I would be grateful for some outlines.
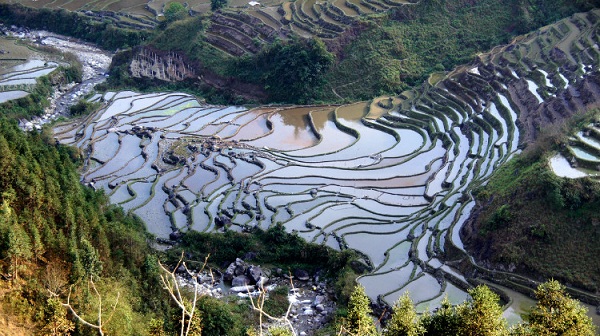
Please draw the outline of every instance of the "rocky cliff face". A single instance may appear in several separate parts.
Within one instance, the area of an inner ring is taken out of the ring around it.
[[[187,64],[182,56],[174,52],[170,52],[166,54],[162,54],[148,49],[142,48],[133,59],[130,65],[130,70],[133,77],[140,78],[144,78],[157,79],[165,81],[180,81],[189,78],[195,78],[195,72],[191,65]]]

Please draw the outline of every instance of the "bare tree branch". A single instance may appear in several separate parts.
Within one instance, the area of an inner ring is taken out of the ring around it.
[[[70,302],[73,286],[74,285],[70,285],[66,303],[61,303],[61,305],[68,309],[75,317],[79,321],[83,324],[91,328],[98,330],[99,335],[104,336],[103,327],[110,321],[113,316],[120,297],[120,292],[117,292],[117,297],[111,311],[109,318],[104,322],[102,320],[102,297],[96,287],[94,282],[90,276],[89,283],[97,296],[98,296],[99,305],[98,310],[98,321],[96,325],[87,321],[76,312]],[[59,295],[52,290],[48,289],[49,293],[54,297],[59,297]]]
[[[206,267],[210,254],[205,259],[203,266],[197,274],[192,273],[188,268],[185,262],[183,262],[184,252],[182,252],[181,256],[174,269],[170,272],[159,260],[159,265],[163,272],[160,276],[163,286],[168,292],[171,297],[182,311],[180,336],[187,336],[191,330],[193,317],[194,317],[198,298],[198,273],[202,272]],[[192,276],[194,287],[193,300],[190,302],[191,308],[187,309],[185,300],[181,293],[179,284],[176,276],[176,272],[182,264],[188,275]],[[214,277],[211,269],[210,274],[214,283]],[[187,327],[185,321],[186,317],[188,318]]]
[[[263,334],[262,330],[263,320],[263,316],[272,321],[279,322],[286,325],[294,336],[297,336],[297,334],[289,317],[290,312],[292,307],[292,303],[289,304],[286,312],[284,316],[280,317],[274,317],[264,311],[264,305],[266,298],[266,291],[261,283],[259,290],[259,294],[255,302],[252,297],[252,295],[248,295],[253,309],[259,313],[259,335],[262,336]],[[292,278],[290,273],[290,285],[293,290],[294,288]],[[250,293],[249,289],[247,293]]]

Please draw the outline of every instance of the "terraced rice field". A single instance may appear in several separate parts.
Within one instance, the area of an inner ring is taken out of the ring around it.
[[[231,55],[239,56],[245,53],[256,53],[264,43],[272,41],[275,37],[286,38],[293,32],[304,37],[317,36],[324,39],[334,38],[359,20],[358,16],[382,12],[395,7],[415,4],[418,0],[404,1],[382,0],[298,0],[294,1],[274,0],[259,1],[257,5],[250,6],[250,0],[236,0],[229,2],[227,7],[214,15],[211,28],[209,28],[207,41],[217,48]],[[67,9],[73,11],[79,11],[98,21],[108,20],[121,27],[139,29],[152,28],[161,20],[167,0],[126,0],[122,1],[106,0],[85,1],[81,0],[0,0],[0,3],[17,3],[36,8]],[[205,13],[210,11],[210,0],[191,0],[184,2],[191,13]],[[240,21],[250,25],[250,29],[239,26]],[[270,37],[266,39],[255,39],[256,36]],[[223,22],[223,15],[231,22]],[[229,27],[223,30],[223,24]]]
[[[420,310],[437,307],[445,293],[454,302],[463,301],[468,284],[464,276],[446,264],[442,257],[447,249],[464,251],[458,232],[474,206],[470,191],[485,182],[495,169],[517,152],[521,135],[517,121],[527,130],[527,114],[542,108],[550,115],[559,110],[559,103],[582,104],[579,97],[552,103],[568,92],[582,96],[599,94],[597,32],[600,10],[579,18],[589,29],[570,30],[552,43],[549,33],[533,34],[512,45],[502,47],[480,57],[478,63],[458,69],[432,84],[428,83],[399,97],[385,97],[344,106],[303,106],[246,108],[204,105],[187,94],[118,92],[95,96],[91,100],[105,102],[105,107],[84,120],[58,126],[54,133],[59,142],[77,146],[88,154],[83,175],[84,182],[106,190],[112,201],[137,214],[146,222],[150,232],[165,239],[174,230],[220,231],[224,225],[231,230],[243,231],[257,227],[266,228],[279,223],[307,240],[339,249],[350,248],[360,251],[373,271],[359,279],[371,297],[392,304],[404,291],[409,290]],[[572,56],[578,63],[551,63],[552,56],[565,38],[577,41],[588,40],[586,49]],[[532,44],[539,44],[534,58],[527,56]],[[595,146],[595,142],[588,138],[585,143]]]
[[[0,64],[5,62],[8,63],[6,67],[0,67],[0,103],[15,99],[21,98],[27,96],[29,91],[35,86],[37,78],[49,74],[58,67],[57,63],[36,59],[26,60],[0,60]]]
[[[65,9],[71,11],[80,11],[85,12],[89,11],[98,12],[113,13],[116,15],[106,15],[96,18],[100,21],[105,20],[109,20],[127,27],[142,28],[152,28],[156,22],[155,20],[158,13],[153,12],[151,4],[156,1],[152,0],[96,0],[92,1],[82,0],[0,0],[0,3],[18,3],[28,7],[38,8]],[[91,14],[92,18],[96,15]]]
[[[550,159],[550,164],[553,170],[557,175],[570,178],[591,177],[595,179],[600,178],[600,123],[592,123],[569,139],[569,144],[564,153],[559,153]]]

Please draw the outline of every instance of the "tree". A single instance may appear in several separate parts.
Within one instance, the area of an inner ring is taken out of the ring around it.
[[[185,18],[186,14],[186,10],[183,4],[182,4],[178,2],[171,2],[166,5],[164,12],[164,15],[167,22],[173,22]]]
[[[164,330],[164,321],[159,319],[153,318],[149,321],[149,336],[167,336],[167,334]]]
[[[326,83],[325,76],[334,63],[334,55],[328,52],[326,47],[322,40],[316,38],[304,39],[295,37],[285,42],[278,41],[265,48],[257,55],[240,59],[230,71],[237,76],[248,81],[262,84],[273,101],[281,102],[306,103],[318,98],[322,93],[323,88]]]
[[[393,308],[393,312],[391,320],[388,322],[387,329],[383,332],[383,336],[419,336],[424,334],[425,330],[417,314],[413,303],[407,291],[398,299]]]
[[[102,297],[97,289],[95,283],[90,276],[89,284],[93,291],[97,295],[98,305],[97,320],[96,324],[87,321],[79,314],[75,310],[70,302],[73,286],[70,287],[66,303],[59,302],[61,305],[69,310],[74,317],[81,323],[86,326],[92,328],[96,330],[100,336],[104,336],[105,327],[111,320],[116,310],[119,300],[120,296],[120,292],[118,292],[110,313],[107,319],[103,319]],[[59,296],[58,293],[53,292],[49,290],[51,295],[54,300],[58,301]]]
[[[422,317],[422,323],[426,330],[426,334],[429,336],[456,336],[459,332],[460,320],[456,308],[452,306],[447,296],[442,300],[440,308],[432,315],[427,314]]]
[[[18,281],[18,271],[20,270],[22,262],[33,257],[31,242],[29,237],[23,227],[19,223],[15,223],[9,228],[8,235],[8,249],[7,253],[11,261],[11,266],[13,273],[14,279]]]
[[[539,335],[590,336],[595,335],[595,328],[590,317],[587,316],[587,309],[580,304],[577,300],[571,298],[564,290],[565,289],[557,280],[552,280],[538,286],[535,293],[538,303],[529,315],[528,320],[529,328],[534,335]]]
[[[174,300],[177,306],[181,309],[180,330],[179,336],[200,336],[202,333],[202,328],[200,324],[200,316],[197,315],[196,306],[198,302],[198,282],[197,275],[190,272],[183,260],[183,251],[179,260],[173,271],[169,271],[164,265],[159,262],[159,266],[162,272],[159,276],[164,287],[168,292],[169,296]],[[176,271],[179,269],[180,265],[184,267],[185,271],[192,277],[194,285],[192,294],[193,296],[191,300],[187,299],[185,293],[182,292],[176,276]],[[202,268],[203,270],[208,260],[208,255]]]
[[[211,0],[211,10],[214,11],[215,11],[224,7],[227,6],[227,0]]]
[[[365,288],[361,285],[357,285],[350,297],[348,305],[348,316],[342,328],[349,334],[355,336],[363,336],[376,335],[377,333],[375,325],[371,316],[372,311],[369,306],[369,299],[365,292]]]
[[[94,279],[98,278],[102,270],[102,263],[99,258],[98,254],[96,250],[90,242],[86,239],[82,239],[81,244],[81,251],[79,254],[85,275],[87,277]]]
[[[494,293],[485,285],[481,285],[468,291],[471,299],[461,305],[457,308],[460,321],[459,334],[466,336],[498,336],[507,335],[506,322],[502,315],[503,311],[501,306],[498,303],[499,299],[498,295]]]
[[[46,305],[44,311],[44,316],[45,324],[42,328],[41,333],[43,335],[48,335],[57,336],[70,335],[70,332],[74,330],[75,326],[73,322],[66,318],[66,312],[61,303],[56,297],[51,297],[47,299]]]

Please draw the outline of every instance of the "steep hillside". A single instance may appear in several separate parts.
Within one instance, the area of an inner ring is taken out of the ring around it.
[[[510,271],[541,279],[555,278],[570,285],[585,289],[598,294],[600,279],[600,264],[597,257],[600,252],[597,242],[600,237],[600,215],[597,210],[600,205],[600,186],[597,181],[588,178],[572,179],[557,177],[548,166],[548,156],[546,154],[532,161],[526,156],[515,159],[499,170],[487,186],[478,191],[477,198],[480,206],[475,212],[475,216],[463,230],[463,237],[466,245],[478,261],[487,267]]]
[[[279,41],[294,41],[294,37],[302,39],[321,39],[336,59],[334,66],[318,71],[308,68],[322,85],[315,86],[303,101],[350,101],[369,98],[381,94],[396,94],[422,81],[430,72],[449,70],[497,44],[509,42],[513,37],[579,11],[587,10],[600,5],[600,0],[580,1],[550,0],[514,0],[502,2],[487,0],[453,0],[449,1],[427,0],[416,2],[386,0],[317,2],[303,1],[274,3],[260,8],[242,5],[211,12],[204,8],[190,18],[187,13],[161,22],[156,28],[123,23],[132,15],[127,8],[114,9],[106,8],[86,7],[82,13],[48,10],[61,4],[53,2],[38,10],[18,5],[2,5],[1,19],[7,24],[24,24],[32,28],[41,28],[86,39],[112,49],[142,46],[120,58],[112,83],[112,88],[127,86],[143,89],[152,88],[185,89],[206,97],[212,102],[296,102],[297,90],[291,89],[283,94],[269,92],[269,88],[278,87],[277,78],[289,76],[287,69],[300,54],[290,53],[272,66],[276,71],[267,74],[264,69],[251,76],[247,76],[248,71],[257,72],[255,65],[275,50]],[[186,75],[167,78],[148,71],[138,71],[141,59],[146,59],[149,54],[157,55],[150,67],[168,63],[168,55],[175,55],[184,67],[191,70]],[[302,76],[295,79],[301,87],[313,87],[310,81],[304,82]],[[130,11],[136,12],[139,6],[132,4]],[[189,10],[198,4],[187,3]]]

